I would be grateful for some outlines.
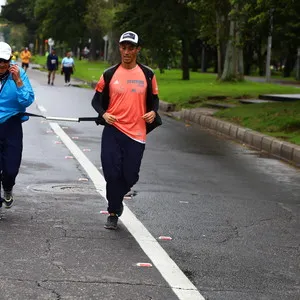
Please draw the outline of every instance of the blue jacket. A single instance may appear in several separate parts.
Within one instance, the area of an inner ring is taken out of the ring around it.
[[[10,73],[7,78],[2,81],[0,91],[0,123],[3,123],[13,116],[26,111],[26,107],[30,106],[34,100],[34,93],[26,73],[21,67],[20,70],[20,77],[23,82],[23,86],[19,87],[18,88]],[[28,120],[29,118],[28,116],[24,116],[20,118],[23,122]]]

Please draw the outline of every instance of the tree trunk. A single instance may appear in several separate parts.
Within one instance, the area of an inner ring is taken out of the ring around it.
[[[244,58],[244,75],[251,75],[251,67],[253,64],[253,47],[250,45],[246,45],[244,48],[243,54]]]
[[[221,81],[232,81],[243,80],[244,73],[243,52],[241,45],[240,40],[239,24],[237,20],[230,20],[230,24],[229,37],[227,45],[225,61],[223,73],[221,77]]]
[[[201,62],[201,72],[204,72],[202,73],[206,72],[206,62],[205,64],[206,60],[206,56],[205,54],[206,54],[205,48],[206,47],[202,46]]]
[[[261,42],[260,40],[259,45],[257,48],[257,64],[259,71],[259,76],[264,76],[265,72],[264,59],[264,54],[263,56],[261,46]]]
[[[187,35],[184,35],[182,41],[182,79],[184,80],[188,80],[190,79],[189,70],[189,41]]]
[[[235,27],[235,23],[232,19],[230,22],[230,30],[229,39],[227,44],[226,55],[225,60],[223,73],[221,77],[222,82],[223,81],[230,81],[235,80],[236,74],[235,75],[236,65],[236,53],[234,45],[233,46],[234,41],[235,33],[234,35]]]
[[[219,14],[217,10],[216,13],[216,35],[217,53],[217,66],[218,78],[221,78],[222,74],[222,59],[221,48],[220,33],[221,19]]]
[[[119,46],[118,43],[115,42],[118,38],[115,33],[111,31],[108,35],[108,61],[112,64],[117,64],[120,60]]]
[[[236,50],[237,56],[236,72],[236,76],[238,80],[244,80],[244,65],[243,52],[243,48],[241,47],[240,36],[240,32],[238,29],[236,32]],[[236,27],[239,28],[239,26]]]
[[[286,58],[284,70],[283,75],[285,77],[290,77],[291,75],[291,71],[292,73],[295,63],[295,59],[291,53],[288,53]]]

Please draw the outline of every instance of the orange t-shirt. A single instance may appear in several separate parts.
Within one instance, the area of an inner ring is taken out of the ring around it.
[[[106,112],[115,116],[118,119],[113,124],[116,128],[131,138],[139,142],[145,143],[146,139],[146,125],[145,121],[142,117],[146,112],[146,105],[147,83],[145,76],[141,68],[137,65],[132,69],[125,69],[120,65],[111,79],[109,86],[109,92],[110,100],[108,108]],[[105,85],[103,74],[96,86],[95,91],[102,92]],[[155,76],[153,76],[152,83],[152,88],[153,94],[158,94],[158,88]]]

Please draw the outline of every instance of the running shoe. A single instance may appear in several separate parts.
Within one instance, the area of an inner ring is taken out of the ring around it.
[[[107,221],[104,226],[105,229],[116,230],[117,228],[118,220],[118,216],[114,215],[110,215],[109,217],[108,215]]]
[[[5,203],[5,208],[10,209],[13,204],[13,200],[14,202],[12,191],[4,191],[4,197],[2,198],[4,205]]]

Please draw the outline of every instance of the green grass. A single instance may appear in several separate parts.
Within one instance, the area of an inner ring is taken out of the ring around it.
[[[167,70],[161,75],[157,69],[155,71],[159,87],[159,91],[160,99],[164,100],[164,101],[176,104],[178,109],[183,107],[187,108],[191,107],[200,106],[206,101],[208,97],[214,98],[215,97],[223,96],[230,100],[236,98],[256,98],[259,94],[268,93],[299,93],[299,90],[294,87],[286,86],[281,86],[274,84],[257,83],[248,81],[233,83],[221,83],[216,80],[216,74],[204,73],[190,72],[190,80],[181,80],[182,75],[181,70]],[[94,80],[98,80],[102,73],[109,65],[102,62],[90,62],[86,60],[75,60],[75,64],[76,70],[73,77],[89,82]],[[34,57],[34,62],[45,66],[46,58],[41,56]]]
[[[190,72],[190,81],[185,81],[181,80],[181,71],[177,70],[169,70],[162,74],[156,73],[159,86],[159,90],[160,98],[168,102],[176,104],[178,108],[185,107],[194,107],[197,100],[200,105],[209,97],[213,98],[214,97],[225,96],[228,100],[236,98],[257,98],[259,94],[274,93],[278,94],[293,93],[299,93],[300,91],[294,87],[286,86],[281,86],[274,84],[259,83],[247,81],[234,83],[221,83],[216,80],[216,74],[207,74]]]
[[[300,100],[295,102],[277,103],[248,104],[237,107],[219,111],[214,115],[217,117],[237,124],[274,137],[300,145]]]
[[[219,103],[229,103],[238,105],[237,107],[218,111],[215,116],[269,135],[300,145],[300,102],[253,104],[241,104],[235,99],[246,98],[256,98],[261,94],[291,94],[293,93],[300,94],[300,90],[292,86],[285,86],[274,84],[259,83],[248,81],[232,83],[221,83],[216,80],[216,75],[211,73],[206,74],[193,72],[190,73],[190,80],[186,81],[181,80],[182,74],[181,70],[167,70],[162,74],[155,70],[156,75],[159,87],[159,94],[161,99],[167,102],[176,104],[177,109],[204,106],[209,102],[217,101]],[[86,60],[75,60],[76,70],[73,77],[83,80],[87,82],[97,81],[103,72],[109,65],[102,62],[90,62]],[[36,56],[34,62],[45,66],[46,57]]]
[[[98,81],[101,75],[105,69],[110,66],[106,63],[100,62],[90,62],[86,60],[76,60],[75,58],[75,71],[73,77],[80,79],[87,82]],[[32,60],[33,63],[40,64],[41,66],[45,66],[46,64],[46,57],[40,56],[35,56]],[[59,58],[60,63],[62,59],[61,57],[60,57]]]

